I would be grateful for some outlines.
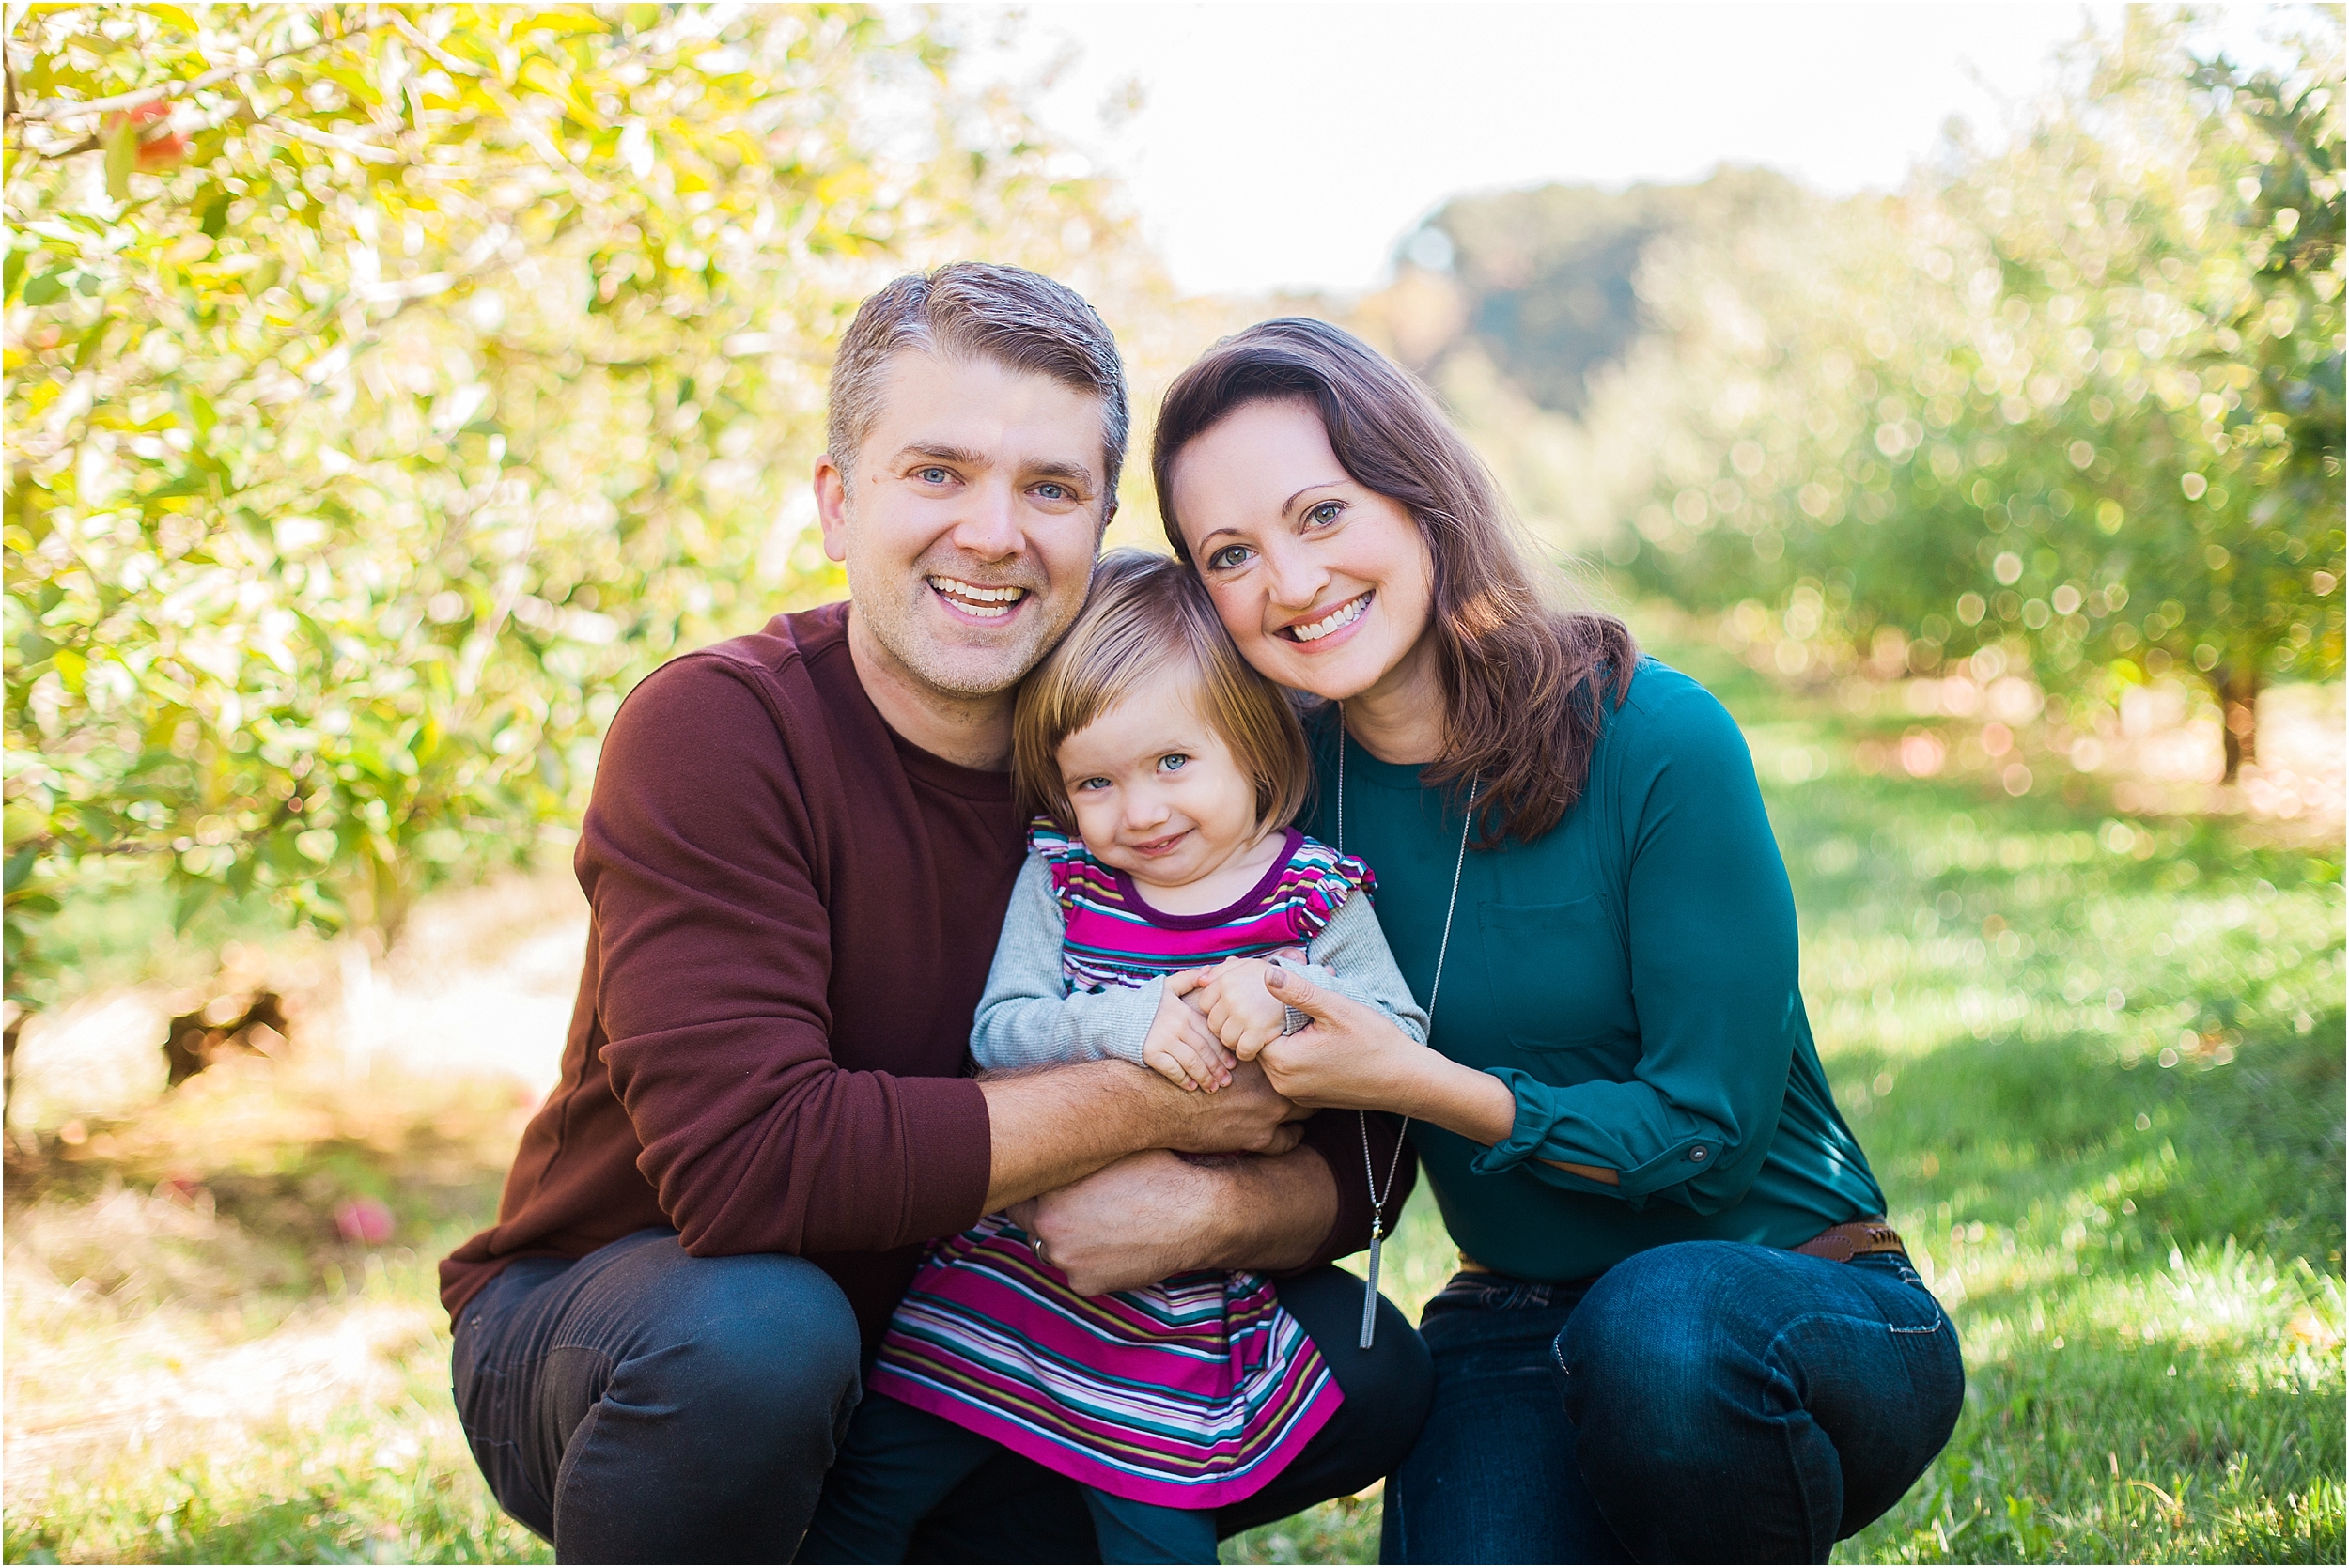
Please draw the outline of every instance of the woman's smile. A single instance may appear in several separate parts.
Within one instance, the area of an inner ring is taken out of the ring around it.
[[[1375,590],[1366,590],[1358,596],[1340,604],[1335,609],[1308,621],[1294,623],[1282,629],[1279,634],[1295,643],[1310,645],[1323,642],[1350,627],[1360,619],[1370,607]]]

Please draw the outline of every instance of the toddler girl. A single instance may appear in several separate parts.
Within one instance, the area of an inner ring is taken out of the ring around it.
[[[1368,905],[1370,870],[1286,826],[1304,797],[1310,764],[1300,727],[1283,697],[1238,658],[1188,566],[1123,550],[1103,558],[1076,625],[1021,688],[1015,709],[1015,777],[1024,800],[1047,814],[1034,824],[972,1034],[972,1056],[988,1069],[1122,1056],[1200,1093],[1224,1086],[1232,1067],[1298,1023],[1263,983],[1268,962],[1303,963],[1317,983],[1380,1010],[1419,1040],[1425,1028]],[[1343,1399],[1318,1350],[1261,1276],[1217,1270],[1180,1275],[1145,1289],[1081,1297],[1007,1218],[996,1214],[934,1246],[894,1318],[809,1536],[807,1552],[867,1561],[901,1561],[918,1521],[1002,1445],[1082,1483],[1106,1561],[1216,1561],[1215,1510],[1253,1494],[1295,1458]],[[1221,1034],[1206,1018],[1221,1002]]]

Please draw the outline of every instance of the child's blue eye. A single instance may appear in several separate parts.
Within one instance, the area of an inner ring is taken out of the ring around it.
[[[1110,781],[1104,777],[1097,776],[1081,781],[1072,787],[1078,792],[1092,791],[1110,787]]]
[[[1171,772],[1177,770],[1186,766],[1190,758],[1182,753],[1171,753],[1160,759],[1159,767],[1163,770]]]

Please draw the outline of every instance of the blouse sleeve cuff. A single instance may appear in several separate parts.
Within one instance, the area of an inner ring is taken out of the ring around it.
[[[1501,1067],[1486,1069],[1511,1090],[1515,1103],[1515,1121],[1509,1137],[1472,1158],[1470,1169],[1477,1174],[1493,1174],[1517,1167],[1539,1151],[1555,1121],[1555,1110],[1549,1100],[1550,1088],[1519,1069]]]

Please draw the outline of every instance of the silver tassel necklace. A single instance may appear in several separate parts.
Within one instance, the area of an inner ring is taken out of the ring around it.
[[[1358,1110],[1366,1182],[1373,1207],[1365,1289],[1358,1348],[1373,1348],[1382,1245],[1386,1233],[1385,1205],[1393,1189],[1409,1117],[1403,1118],[1383,1191],[1377,1182],[1367,1132],[1367,1112]],[[1437,1000],[1444,970],[1469,838],[1481,780],[1472,779],[1468,796],[1462,832],[1437,963],[1423,1009],[1431,1040]],[[1342,704],[1338,705],[1340,737],[1336,814],[1336,850],[1345,855],[1345,761],[1347,739]]]

